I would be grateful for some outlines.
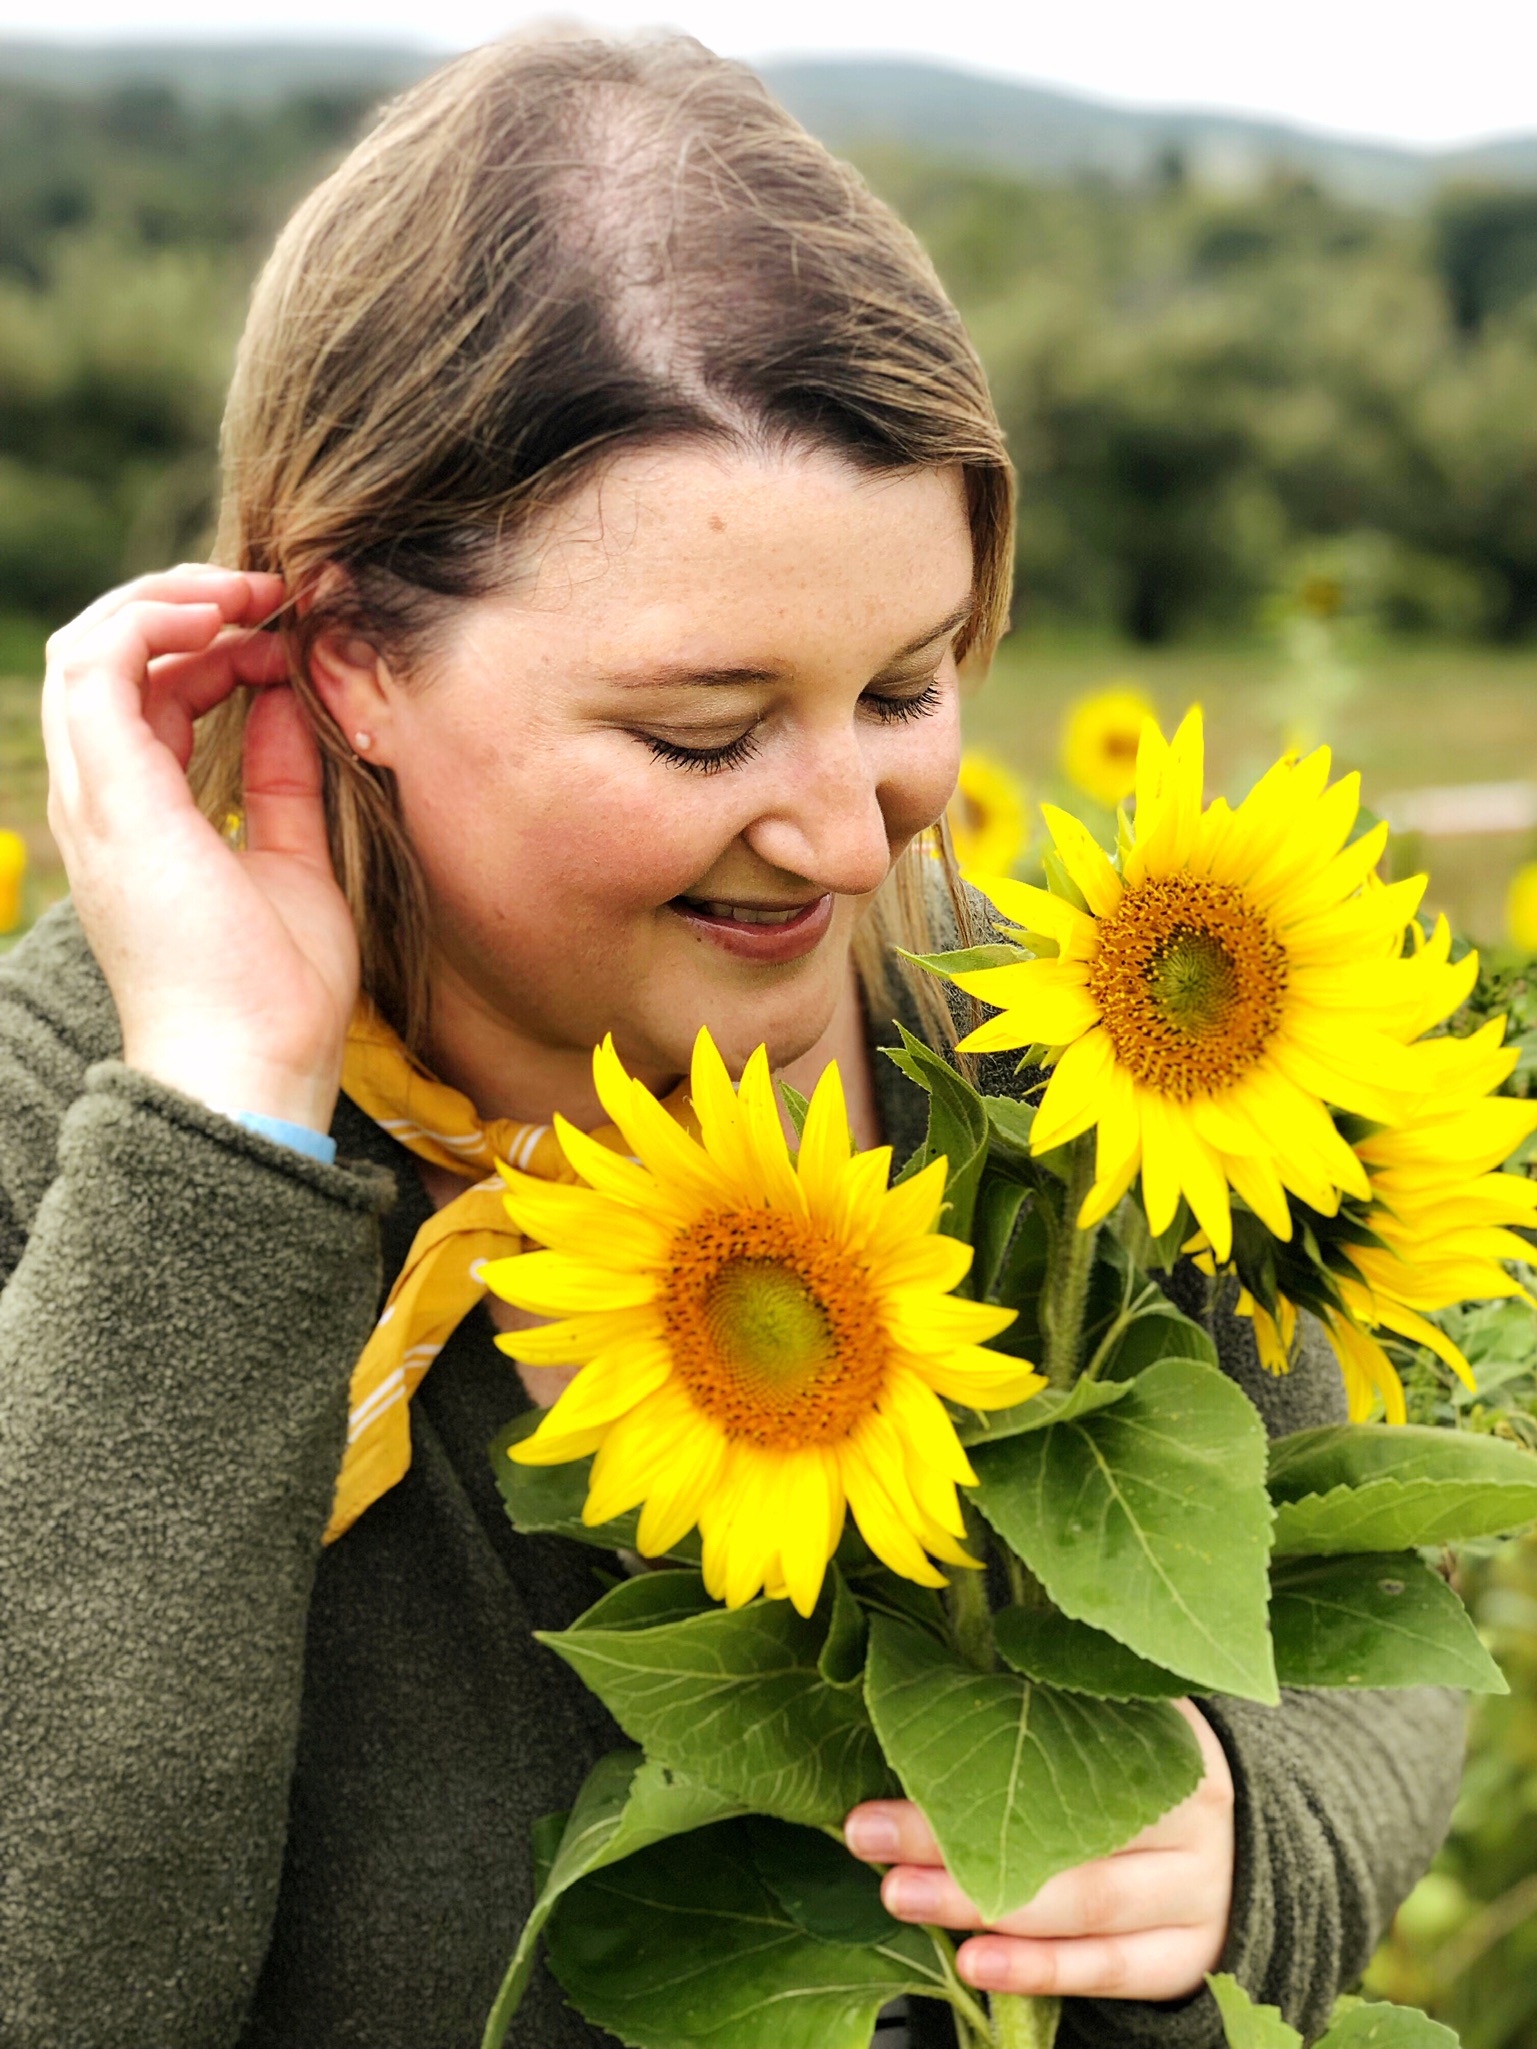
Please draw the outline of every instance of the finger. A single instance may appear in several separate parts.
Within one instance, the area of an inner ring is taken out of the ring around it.
[[[870,1801],[852,1809],[844,1824],[844,1840],[852,1854],[868,1862],[887,1864],[942,1866],[943,1858],[927,1822],[916,1805],[908,1801]]]
[[[144,718],[156,736],[186,768],[191,757],[195,722],[240,686],[266,686],[287,680],[287,652],[279,636],[257,632],[222,634],[206,652],[158,657],[150,664],[143,697]]]
[[[212,604],[133,604],[78,643],[56,663],[65,736],[78,770],[78,800],[103,822],[114,817],[118,829],[131,829],[147,804],[156,807],[188,802],[180,767],[154,738],[143,717],[143,685],[149,661],[157,654],[204,650],[221,628],[222,615]]]
[[[179,603],[215,602],[231,623],[255,624],[269,617],[282,602],[285,588],[282,577],[273,573],[239,571],[208,564],[183,564],[172,570],[142,576],[110,590],[56,632],[48,643],[50,654],[68,649],[91,631],[132,604],[144,601]]]
[[[896,1866],[882,1880],[882,1900],[895,1918],[960,1930],[985,1928],[1012,1936],[1052,1939],[1128,1933],[1165,1925],[1196,1925],[1219,1913],[1225,1901],[1218,1872],[1200,1858],[1157,1852],[1122,1854],[1057,1874],[1026,1906],[988,1924],[947,1872],[927,1867]]]
[[[253,705],[246,726],[243,766],[246,855],[280,854],[330,869],[330,853],[324,813],[322,765],[318,746],[291,687],[282,685],[263,690]]]
[[[1216,1733],[1192,1701],[1183,1698],[1171,1703],[1191,1726],[1202,1754],[1203,1778],[1194,1793],[1146,1829],[1126,1847],[1128,1853],[1155,1850],[1188,1850],[1208,1840],[1213,1830],[1230,1835],[1235,1795],[1230,1765]]]
[[[1121,1936],[1099,1936],[1063,1941],[1037,1941],[991,1934],[975,1937],[960,1946],[956,1959],[959,1975],[979,1990],[1035,1996],[1092,1997],[1158,2002],[1180,1998],[1196,1991],[1220,1959],[1223,1933],[1215,1929],[1159,1928]]]

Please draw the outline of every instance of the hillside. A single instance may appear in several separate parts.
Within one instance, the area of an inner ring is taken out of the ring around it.
[[[1423,152],[1343,138],[1215,111],[1162,111],[1123,106],[974,71],[900,58],[782,58],[765,61],[762,73],[799,118],[836,148],[851,150],[886,141],[999,170],[1056,178],[1093,173],[1132,181],[1175,153],[1197,177],[1220,186],[1243,187],[1275,165],[1291,169],[1350,199],[1399,208],[1416,207],[1438,184],[1456,179],[1537,183],[1537,135],[1513,137],[1468,150]],[[396,89],[440,59],[426,47],[348,43],[129,42],[86,45],[0,39],[0,79],[81,94],[127,84],[165,83],[193,103],[255,106],[302,93],[382,93]]]

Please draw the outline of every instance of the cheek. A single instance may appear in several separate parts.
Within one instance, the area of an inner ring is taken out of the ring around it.
[[[698,778],[699,786],[673,790],[649,756],[632,761],[610,736],[603,737],[585,748],[565,738],[557,750],[531,749],[518,763],[497,762],[483,779],[417,777],[405,799],[409,828],[438,901],[515,928],[555,918],[580,924],[595,915],[653,911],[705,875],[740,827],[727,795]]]
[[[961,736],[958,704],[953,701],[943,710],[909,730],[899,730],[899,741],[882,777],[881,802],[892,840],[909,840],[938,821],[948,804],[956,786],[961,752]]]

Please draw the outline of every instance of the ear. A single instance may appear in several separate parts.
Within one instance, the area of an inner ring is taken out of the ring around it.
[[[347,744],[375,765],[391,767],[394,732],[394,705],[398,688],[388,664],[378,649],[355,629],[339,628],[324,629],[311,644],[309,667],[314,688],[336,722]]]

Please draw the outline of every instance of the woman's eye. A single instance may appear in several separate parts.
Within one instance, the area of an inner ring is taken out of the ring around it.
[[[739,766],[755,753],[757,745],[754,728],[750,728],[732,741],[715,747],[690,748],[654,735],[641,735],[657,759],[703,773],[713,773]]]
[[[943,694],[939,678],[935,676],[918,694],[903,696],[885,696],[868,692],[863,700],[868,709],[882,722],[893,722],[923,717],[939,709]]]

